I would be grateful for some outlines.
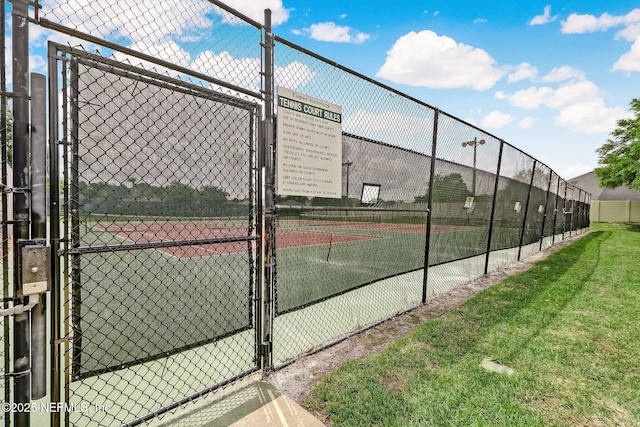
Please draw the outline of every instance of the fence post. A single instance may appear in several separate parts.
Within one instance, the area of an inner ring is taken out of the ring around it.
[[[273,152],[275,148],[274,139],[274,44],[271,23],[271,9],[264,9],[265,22],[264,27],[265,36],[264,49],[264,73],[263,77],[264,93],[264,111],[265,116],[263,124],[262,151],[260,168],[262,177],[262,210],[261,260],[260,301],[261,310],[260,323],[255,326],[260,332],[259,350],[260,368],[264,369],[272,366],[272,348],[273,290],[275,234],[274,211],[274,189]]]
[[[529,189],[525,206],[521,231],[519,245],[517,261],[521,260],[521,255],[524,236],[526,226],[528,209],[530,201],[530,198],[533,186],[537,162],[535,159],[532,168],[532,172],[531,176]]]
[[[13,237],[15,242],[29,238],[29,202],[28,195],[29,181],[29,96],[28,92],[29,54],[29,38],[28,19],[29,5],[27,0],[14,0],[12,4],[13,56],[12,68],[13,78],[13,111],[14,115],[13,132],[13,185],[14,189],[13,198]],[[14,385],[14,403],[30,403],[31,389],[29,331],[30,312],[24,312],[14,316],[14,336],[13,365],[15,378]],[[19,252],[14,253],[13,271],[15,303],[23,298],[19,278]],[[14,412],[14,421],[17,426],[29,426],[30,420],[30,415],[28,411]],[[14,249],[18,251],[19,244],[14,244]]]
[[[551,184],[553,174],[550,169],[549,178],[547,189],[545,196],[545,202],[544,211],[541,229],[539,250],[541,251],[542,249],[544,237],[545,227],[547,215],[548,207],[549,195]]]
[[[434,109],[434,123],[432,139],[432,149],[430,163],[430,172],[428,188],[428,195],[427,218],[426,228],[425,251],[425,257],[423,275],[423,285],[422,304],[426,303],[427,299],[427,289],[430,247],[430,242],[433,206],[433,189],[437,148],[438,123],[439,119],[439,109]]]
[[[9,186],[8,172],[7,109],[6,64],[6,60],[5,56],[6,50],[6,21],[4,18],[6,15],[6,2],[2,2],[1,7],[1,14],[3,18],[0,23],[0,31],[3,36],[0,42],[1,46],[0,65],[0,132],[2,140],[2,157],[1,162],[2,186]],[[9,270],[9,233],[8,222],[9,218],[8,211],[8,194],[3,191],[1,195],[2,213],[2,273],[3,285],[2,294],[4,301],[1,307],[5,309],[9,307],[8,300],[10,293]],[[3,353],[4,355],[3,372],[7,373],[11,370],[9,353],[10,349],[10,322],[6,320],[3,323]],[[6,376],[3,380],[4,390],[4,402],[11,402],[11,386],[10,377]],[[5,426],[10,426],[10,417],[5,415]]]
[[[566,181],[563,182],[565,182],[563,199],[562,200],[563,221],[562,234],[562,241],[564,241],[567,224],[566,223],[566,218],[567,192],[568,187]]]
[[[31,78],[31,174],[31,239],[38,239],[44,242],[47,236],[46,229],[46,114],[46,75],[32,73]],[[31,399],[40,399],[46,395],[46,337],[46,294],[40,294],[40,304],[32,309],[31,342],[32,359],[31,374]]]
[[[494,223],[497,200],[502,157],[503,152],[504,142],[500,141],[499,155],[498,160],[495,182],[494,183],[494,188],[490,218],[487,243],[487,249],[485,263],[484,274],[488,273],[489,260],[491,251],[492,238]]]
[[[557,183],[555,195],[554,206],[554,217],[553,221],[552,238],[552,245],[555,245],[556,226],[557,224],[558,203],[559,195],[560,181],[561,181],[560,177],[556,175],[557,177]]]
[[[574,223],[573,225],[574,213],[573,215],[574,207],[574,187],[572,187],[571,190],[570,208],[569,213],[570,217],[569,228],[569,236],[571,239],[573,230]]]
[[[49,46],[48,51],[49,97],[52,106],[49,110],[49,151],[50,173],[49,177],[50,211],[50,238],[52,255],[51,270],[52,280],[50,297],[51,301],[50,311],[51,327],[50,366],[51,403],[60,403],[60,384],[61,374],[60,351],[61,299],[59,283],[60,265],[60,259],[57,253],[60,242],[59,198],[60,194],[59,157],[59,148],[58,102],[53,100],[57,99],[59,90],[57,64],[51,59],[56,56],[57,52],[53,46]],[[55,427],[60,425],[61,416],[59,411],[52,411],[50,417],[51,426]]]

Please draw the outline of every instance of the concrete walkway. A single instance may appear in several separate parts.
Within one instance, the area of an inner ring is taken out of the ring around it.
[[[271,385],[263,381],[254,381],[247,384],[243,384],[228,393],[224,397],[195,409],[187,413],[177,414],[161,421],[163,422],[157,426],[188,427],[281,427],[323,427],[324,424],[291,399],[281,393]]]

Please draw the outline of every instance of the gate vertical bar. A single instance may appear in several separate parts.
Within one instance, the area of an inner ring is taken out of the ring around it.
[[[497,201],[502,158],[504,142],[500,140],[500,144],[498,160],[493,196],[488,234],[487,249],[485,261],[484,274],[487,274],[488,272],[491,250],[492,239]]]
[[[31,73],[31,193],[31,239],[46,239],[46,125],[46,77],[41,74]],[[31,342],[32,361],[31,368],[31,399],[39,399],[46,396],[46,295],[40,294],[40,304],[32,309]]]
[[[430,253],[430,241],[432,221],[433,195],[433,191],[435,168],[437,149],[438,124],[439,118],[439,109],[434,109],[434,125],[432,139],[432,145],[430,165],[430,174],[429,178],[427,216],[425,247],[425,257],[423,275],[423,285],[422,302],[424,305],[427,301],[429,257]]]
[[[537,160],[534,161],[532,168],[532,172],[531,176],[529,189],[525,206],[520,236],[518,255],[517,260],[520,261],[525,230],[526,228],[527,216],[534,179],[536,170]]]
[[[14,114],[13,133],[13,187],[19,189],[13,193],[14,236],[14,242],[29,238],[29,200],[28,196],[29,180],[29,96],[28,92],[29,52],[28,15],[29,5],[27,0],[14,0],[12,4],[13,58],[12,65],[13,83],[13,110]],[[14,373],[25,373],[15,377],[14,386],[14,403],[28,403],[30,399],[30,373],[29,323],[30,317],[29,311],[14,316]],[[20,289],[18,263],[20,256],[15,252],[13,265],[14,295],[18,298],[22,297],[22,289]],[[28,411],[14,412],[14,422],[18,427],[30,425],[30,415]],[[13,248],[18,249],[17,243]]]
[[[274,182],[273,175],[274,123],[274,45],[271,23],[271,9],[264,9],[265,22],[264,27],[265,36],[264,53],[264,108],[265,114],[263,130],[263,163],[261,168],[263,181],[263,222],[264,226],[262,231],[263,259],[261,289],[262,310],[260,350],[261,368],[263,369],[272,366],[272,347],[273,296],[274,240],[275,236],[274,221]]]
[[[60,241],[59,196],[59,165],[58,142],[59,131],[58,122],[58,88],[57,51],[53,45],[48,45],[49,98],[51,105],[49,109],[49,160],[50,174],[49,183],[50,205],[50,238],[52,254],[51,265],[52,284],[51,289],[51,311],[50,315],[51,323],[51,337],[50,364],[51,402],[55,404],[60,402],[60,355],[59,351],[60,341],[60,303],[60,262],[58,252]],[[60,426],[60,415],[58,411],[52,411],[50,417],[52,427]]]

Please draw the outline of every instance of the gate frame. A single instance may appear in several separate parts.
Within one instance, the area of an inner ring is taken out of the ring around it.
[[[51,323],[58,327],[52,327],[51,352],[51,402],[69,403],[72,378],[70,355],[70,340],[67,336],[71,329],[69,312],[65,314],[63,324],[61,310],[70,311],[63,298],[68,286],[79,278],[70,277],[79,270],[68,257],[79,257],[79,248],[75,249],[74,236],[79,236],[79,219],[75,213],[80,204],[71,206],[66,202],[77,203],[77,195],[70,194],[70,188],[78,186],[71,172],[77,169],[77,147],[78,135],[74,123],[78,123],[78,108],[68,108],[78,98],[77,75],[78,57],[98,61],[106,67],[113,66],[119,69],[157,76],[161,75],[145,69],[125,64],[53,42],[48,43],[49,90],[49,156],[51,160],[49,167],[51,178],[49,184],[50,194],[59,194],[60,176],[64,179],[63,209],[62,214],[65,218],[63,236],[60,229],[61,207],[57,197],[50,197],[51,225],[51,242],[54,252],[52,259],[53,271]],[[259,219],[260,207],[264,202],[264,197],[260,192],[259,165],[261,161],[259,152],[263,144],[263,124],[260,120],[263,108],[257,103],[212,91],[210,93],[221,96],[219,102],[232,101],[228,104],[247,110],[252,143],[249,154],[249,193],[253,208],[248,218],[250,222],[249,231],[254,231],[253,235],[243,237],[242,241],[252,242],[261,241],[262,229]],[[254,346],[254,364],[252,368],[224,380],[126,423],[128,425],[138,425],[239,380],[259,370],[263,359],[262,348],[257,341]],[[260,295],[259,278],[262,270],[260,262],[264,248],[258,244],[252,256],[253,261],[249,267],[249,316],[248,329],[254,329],[258,338],[261,323],[259,315],[263,299]],[[63,101],[58,100],[60,72],[72,71],[67,90],[62,89]],[[178,86],[191,86],[206,93],[210,90],[177,79],[162,77]],[[58,426],[62,421],[61,413],[53,411],[51,415],[51,426]],[[58,107],[62,107],[63,116],[72,118],[64,121],[61,126]],[[60,146],[67,147],[61,157],[58,151]],[[61,128],[63,133],[62,141],[58,139]],[[69,418],[64,415],[65,425],[69,424]],[[210,342],[225,338],[221,335]],[[61,392],[62,386],[64,382],[64,399]],[[59,64],[66,64],[59,70]],[[185,350],[177,348],[176,353]],[[61,363],[64,354],[65,364]],[[67,346],[61,350],[60,345]]]

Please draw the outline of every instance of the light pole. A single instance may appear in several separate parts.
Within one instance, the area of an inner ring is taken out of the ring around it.
[[[472,146],[474,150],[473,159],[473,171],[472,190],[472,194],[474,198],[476,195],[476,174],[477,152],[477,146],[485,144],[484,138],[478,141],[476,137],[474,140],[465,142],[462,143],[462,147]]]
[[[342,165],[347,167],[346,174],[346,194],[347,200],[349,197],[349,170],[350,166],[354,163],[352,161],[349,161],[342,163]]]

